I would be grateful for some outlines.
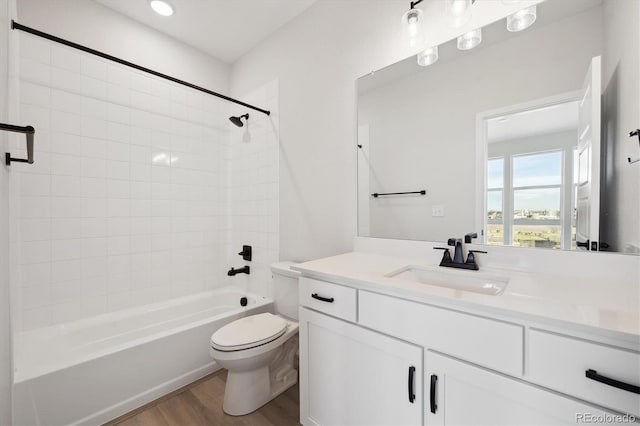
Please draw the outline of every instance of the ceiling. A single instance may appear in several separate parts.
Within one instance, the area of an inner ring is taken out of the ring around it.
[[[514,140],[541,134],[545,134],[571,130],[575,130],[577,136],[579,105],[579,101],[571,101],[564,103],[558,104],[541,108],[528,110],[500,117],[493,118],[487,122],[487,134],[488,142],[491,143],[509,140]]]
[[[317,0],[168,0],[176,12],[170,17],[164,17],[157,14],[150,8],[148,0],[95,0],[118,12],[228,63],[232,63],[272,33],[311,6]]]

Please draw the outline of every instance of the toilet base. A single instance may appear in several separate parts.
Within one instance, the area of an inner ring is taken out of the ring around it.
[[[298,379],[298,371],[293,367],[298,350],[298,340],[297,335],[291,338],[277,351],[273,360],[266,366],[248,371],[235,371],[229,370],[225,390],[223,406],[223,412],[233,416],[239,416],[248,414],[258,409],[297,383]]]

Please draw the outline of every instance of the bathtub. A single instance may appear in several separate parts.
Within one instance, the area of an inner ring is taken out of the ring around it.
[[[246,294],[233,286],[220,289],[68,323],[21,333],[15,338],[14,377],[14,424],[23,425],[101,424],[215,371],[219,368],[209,355],[209,343],[211,334],[223,325],[243,316],[272,311],[273,300],[252,294]],[[240,305],[240,297],[247,297],[248,303],[245,308]]]

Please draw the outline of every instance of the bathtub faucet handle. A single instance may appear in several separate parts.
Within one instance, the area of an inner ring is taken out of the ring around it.
[[[243,245],[243,247],[242,251],[237,254],[241,256],[242,256],[244,261],[251,261],[252,259],[252,247],[249,245]]]

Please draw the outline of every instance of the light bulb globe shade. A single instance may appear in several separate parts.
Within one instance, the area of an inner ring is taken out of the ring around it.
[[[471,18],[471,10],[472,0],[447,0],[445,4],[446,6],[446,14],[451,21],[453,26],[457,28],[461,27],[468,23]]]
[[[423,66],[427,66],[431,65],[436,62],[439,58],[438,50],[438,46],[434,46],[426,49],[422,51],[417,54],[417,61],[418,65]]]
[[[151,8],[157,13],[162,16],[169,16],[173,15],[174,11],[173,7],[167,2],[166,1],[158,0],[150,0],[149,4],[150,4]]]
[[[468,32],[462,35],[457,38],[457,48],[460,50],[469,50],[474,48],[480,44],[482,40],[482,32],[481,28],[479,28]]]
[[[535,5],[528,8],[523,9],[507,17],[507,27],[508,31],[512,32],[516,32],[524,30],[531,26],[536,20],[537,16],[537,9]]]
[[[409,48],[414,49],[421,46],[424,41],[424,28],[423,12],[419,9],[414,8],[406,12],[401,18],[403,38],[405,43]]]

